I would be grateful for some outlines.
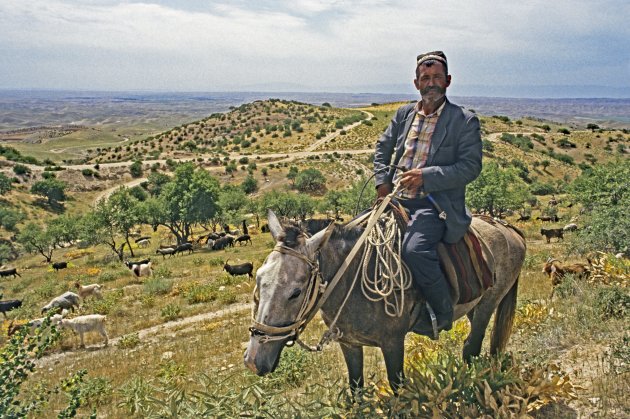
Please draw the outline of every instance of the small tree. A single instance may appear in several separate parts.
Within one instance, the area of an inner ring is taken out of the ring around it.
[[[297,167],[295,166],[291,166],[288,172],[286,177],[291,181],[292,185],[295,185],[295,181],[298,175],[299,171]]]
[[[134,161],[129,167],[130,173],[134,178],[138,178],[142,176],[143,174],[143,170],[142,163],[139,161]]]
[[[66,183],[54,178],[49,179],[45,179],[41,181],[34,183],[31,188],[31,193],[42,196],[47,199],[48,205],[58,205],[59,201],[63,201],[66,197],[65,195]]]
[[[322,173],[318,169],[310,168],[303,171],[298,174],[295,180],[295,186],[299,191],[304,192],[314,192],[322,190],[325,186],[326,179]]]
[[[241,187],[246,194],[250,194],[256,192],[258,189],[258,183],[254,176],[250,174],[245,179],[241,185]]]
[[[599,125],[593,123],[589,123],[588,125],[587,123],[587,129],[591,130],[593,132],[600,129]]]
[[[4,228],[8,231],[16,231],[17,224],[25,218],[25,215],[9,207],[5,207],[4,205],[0,205],[0,226]]]
[[[488,213],[492,216],[501,216],[506,210],[516,210],[522,207],[527,200],[531,197],[526,184],[519,177],[513,167],[503,169],[497,164],[493,162],[484,165],[480,176],[467,187],[466,203],[477,212],[484,212]]]

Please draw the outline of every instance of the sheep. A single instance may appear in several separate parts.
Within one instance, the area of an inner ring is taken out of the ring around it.
[[[71,319],[66,319],[61,315],[57,314],[51,317],[53,324],[72,330],[80,335],[80,347],[85,347],[84,342],[84,333],[92,331],[97,331],[104,339],[104,346],[108,346],[108,336],[105,327],[106,315],[94,314],[81,316]]]
[[[6,312],[13,310],[22,306],[22,302],[21,300],[11,299],[13,300],[8,300],[0,301],[0,311],[4,316],[5,320],[7,318]]]
[[[223,267],[225,271],[227,271],[230,275],[234,276],[247,274],[249,276],[249,280],[253,278],[252,270],[253,272],[253,263],[249,262],[237,265],[229,265],[227,260],[226,260]]]
[[[563,230],[562,228],[558,228],[548,229],[541,228],[540,234],[541,233],[546,239],[547,243],[550,243],[550,239],[555,236],[558,240],[562,239],[563,241]]]
[[[587,278],[590,274],[590,269],[586,264],[578,263],[564,266],[557,260],[550,257],[543,266],[542,273],[546,273],[549,277],[552,283],[553,289],[551,295],[552,298],[555,291],[555,288],[567,274],[571,274],[581,279]]]
[[[150,239],[143,239],[145,240],[136,241],[137,246],[140,248],[145,248],[149,246],[150,244]]]
[[[125,262],[125,265],[133,272],[136,277],[148,276],[152,276],[151,261],[150,263],[150,260],[145,263],[137,264],[130,263],[129,261]]]
[[[578,228],[577,224],[573,223],[569,223],[571,224],[568,224],[563,227],[563,231],[576,231]]]
[[[18,273],[16,268],[12,268],[12,269],[1,270],[0,273],[0,277],[10,276],[11,274],[15,279],[17,275],[18,276],[20,277],[22,276]]]
[[[89,296],[93,296],[99,299],[102,299],[101,289],[104,286],[100,284],[93,284],[82,286],[78,281],[74,283],[76,288],[77,288],[79,297],[84,300]]]
[[[170,248],[160,248],[156,250],[156,254],[160,254],[163,256],[163,260],[164,259],[166,255],[170,255],[172,257],[176,252],[176,248],[168,247]]]
[[[183,253],[184,251],[188,251],[189,253],[190,254],[194,252],[192,243],[187,242],[177,246],[175,249],[175,253]]]
[[[47,312],[48,310],[55,309],[59,310],[64,309],[71,309],[74,313],[74,307],[79,307],[80,299],[79,295],[75,293],[71,292],[66,292],[60,296],[56,297],[52,300],[45,306],[42,308],[41,313]]]
[[[64,261],[60,262],[56,262],[52,264],[52,268],[57,272],[62,269],[64,269],[68,267],[68,262]]]
[[[249,242],[249,244],[253,244],[251,238],[249,234],[243,234],[235,239],[235,243],[239,243],[240,246],[243,242],[246,244]]]

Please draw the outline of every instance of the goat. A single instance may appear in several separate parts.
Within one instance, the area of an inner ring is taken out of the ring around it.
[[[527,214],[523,214],[519,213],[519,218],[515,221],[529,221],[531,219],[531,215]]]
[[[0,271],[0,277],[10,276],[11,274],[15,279],[17,275],[18,276],[20,277],[22,276],[18,273],[16,268],[11,268],[13,269],[8,269]]]
[[[251,238],[249,234],[243,234],[235,239],[235,243],[239,243],[240,246],[243,242],[245,242],[246,245],[248,242],[253,245]]]
[[[552,291],[551,296],[552,298],[555,291],[555,288],[567,274],[571,274],[581,279],[584,279],[588,277],[590,273],[590,269],[586,264],[578,263],[564,266],[556,259],[549,257],[543,266],[542,273],[546,273],[549,277],[554,288]]]
[[[22,306],[22,302],[21,300],[11,299],[13,300],[8,300],[0,301],[0,311],[4,316],[5,320],[7,317],[6,312],[13,310]]]
[[[215,241],[212,247],[212,250],[221,250],[226,248],[227,247],[233,247],[234,238],[230,236],[225,236],[227,237],[222,237],[216,240]]]
[[[20,330],[24,328],[29,328],[32,334],[36,328],[41,327],[45,319],[46,318],[38,318],[29,321],[25,323],[18,324],[14,324],[12,320],[7,329],[7,334],[10,338],[12,336]]]
[[[104,286],[100,284],[93,284],[82,286],[78,281],[74,283],[76,288],[77,288],[79,297],[84,300],[89,296],[93,296],[99,299],[102,299],[101,289]]]
[[[56,262],[52,264],[52,268],[57,272],[62,269],[64,269],[68,267],[68,262],[63,261],[61,262]]]
[[[175,253],[183,253],[184,251],[188,251],[189,253],[190,254],[194,252],[192,243],[187,242],[177,246],[175,249]]]
[[[162,249],[173,248],[173,249],[177,247],[177,244],[161,245],[160,243],[159,248],[160,249]]]
[[[170,255],[172,257],[176,252],[176,248],[170,247],[166,248],[160,248],[156,250],[156,254],[160,254],[163,256],[163,260],[164,259],[166,255]]]
[[[134,274],[137,277],[148,276],[152,276],[151,262],[150,260],[145,263],[132,263],[128,261],[124,263]]]
[[[136,241],[137,246],[140,248],[145,248],[149,246],[150,244],[150,239],[143,239],[145,240]]]
[[[146,258],[139,261],[132,261],[128,260],[124,262],[126,266],[127,265],[128,267],[128,264],[136,265],[140,265],[149,263],[151,260],[150,258]]]
[[[61,315],[57,314],[51,317],[53,324],[72,330],[80,335],[80,347],[84,347],[84,333],[92,331],[97,331],[104,339],[104,346],[108,346],[108,337],[105,328],[106,315],[94,314],[81,316],[71,319],[66,319]]]
[[[547,243],[550,243],[550,239],[555,236],[558,240],[562,239],[563,241],[563,230],[562,228],[558,228],[548,229],[541,228],[540,234],[541,233],[546,239]]]
[[[223,236],[219,235],[221,234],[215,233],[211,233],[207,235],[207,239],[210,240],[216,240]]]
[[[573,223],[569,223],[571,224],[568,224],[563,227],[563,231],[574,231],[578,230],[578,228],[577,224]]]
[[[535,218],[543,222],[557,222],[559,221],[559,217],[556,215],[548,216],[543,216],[545,215]]]
[[[79,295],[75,293],[71,292],[66,292],[50,301],[47,305],[42,308],[41,313],[45,313],[49,310],[54,309],[60,310],[65,309],[71,309],[74,313],[74,307],[79,307],[80,299]]]
[[[215,240],[209,239],[206,242],[206,248],[210,250],[212,250],[215,242]]]
[[[245,220],[244,221],[243,219],[242,224],[243,235],[247,235],[249,234],[248,227]]]
[[[143,236],[139,237],[135,239],[135,243],[137,244],[142,241],[146,240],[150,240],[152,238],[149,236]]]
[[[270,229],[268,224],[263,224],[261,228],[261,232],[264,233],[270,232]]]
[[[229,265],[227,260],[226,260],[223,267],[225,271],[227,271],[230,275],[234,276],[247,274],[249,276],[249,280],[253,278],[252,270],[253,272],[253,263],[249,262],[237,265]]]

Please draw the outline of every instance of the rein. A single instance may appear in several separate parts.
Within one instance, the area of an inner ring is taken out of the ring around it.
[[[370,235],[372,230],[398,190],[398,186],[388,195],[369,213],[349,225],[353,226],[368,219],[367,226],[332,279],[328,282],[323,282],[319,266],[319,259],[312,260],[305,255],[291,248],[279,244],[274,247],[273,251],[298,257],[309,265],[311,269],[308,285],[307,294],[303,301],[295,321],[287,326],[273,326],[258,322],[255,318],[257,310],[257,290],[255,290],[255,297],[256,303],[252,315],[252,325],[249,330],[252,337],[259,337],[261,343],[289,339],[286,346],[292,346],[296,341],[304,348],[311,351],[321,351],[327,342],[341,337],[341,332],[334,328],[339,316],[355,285],[360,272],[359,270],[355,276],[352,284],[327,332],[322,337],[317,347],[313,348],[299,340],[299,336],[326,301],[353,260]]]

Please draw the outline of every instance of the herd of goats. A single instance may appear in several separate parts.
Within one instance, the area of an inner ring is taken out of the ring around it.
[[[54,298],[40,310],[42,314],[47,314],[52,311],[51,322],[54,326],[70,329],[80,336],[80,347],[84,347],[84,334],[88,332],[97,332],[104,338],[104,346],[108,345],[108,336],[105,328],[106,316],[99,314],[93,314],[78,316],[71,319],[65,317],[71,312],[78,308],[81,302],[88,298],[102,299],[103,284],[93,284],[85,285],[75,282],[76,292],[68,291]],[[238,230],[232,230],[226,225],[223,232],[207,234],[199,237],[195,242],[197,246],[204,246],[211,250],[223,250],[236,244],[252,244],[251,237],[248,232],[248,228],[243,221],[243,234]],[[151,267],[151,258],[137,261],[124,261],[125,266],[137,277],[148,277],[153,275]],[[164,257],[186,252],[193,253],[195,245],[190,241],[179,245],[160,245],[155,253]],[[11,336],[22,329],[32,332],[43,324],[45,317],[41,317],[17,324],[11,321],[8,328],[8,335]],[[231,276],[248,275],[249,279],[253,279],[253,263],[248,262],[231,266],[226,259],[223,268]],[[0,311],[7,320],[7,312],[22,307],[23,301],[18,299],[0,300]],[[0,270],[0,277],[22,277],[16,268]],[[57,271],[68,268],[68,262],[53,262],[51,268]],[[134,240],[139,247],[146,247],[150,240],[150,237],[139,237]]]
[[[83,315],[70,319],[65,318],[68,313],[79,307],[80,302],[90,297],[102,298],[102,284],[83,285],[76,281],[76,293],[69,291],[54,298],[41,309],[42,314],[54,309],[55,314],[51,317],[52,323],[58,326],[70,329],[80,335],[81,347],[84,346],[83,337],[84,333],[92,331],[98,332],[103,336],[105,345],[109,342],[105,327],[106,316],[98,314]],[[236,244],[252,244],[247,225],[243,220],[243,230],[230,230],[226,224],[221,233],[213,232],[199,237],[193,242],[188,242],[177,245],[160,245],[155,254],[172,257],[183,252],[194,253],[194,248],[204,247],[210,250],[223,250]],[[571,275],[577,278],[585,278],[589,276],[591,269],[590,264],[579,263],[564,265],[556,259],[550,257],[544,264],[542,272],[549,276],[553,289],[552,298],[556,287],[566,275]],[[128,269],[137,277],[145,277],[152,276],[151,259],[147,258],[142,260],[124,262]],[[540,232],[549,244],[552,238],[563,239],[566,231],[574,231],[579,228],[574,222],[561,228],[541,228]],[[231,266],[226,259],[223,269],[232,276],[245,275],[253,279],[253,266],[251,262]],[[10,324],[8,331],[10,336],[21,328],[28,328],[32,330],[42,325],[44,318],[37,318],[22,324]],[[21,306],[22,300],[0,300],[0,312],[7,318],[6,313]],[[21,277],[16,268],[0,270],[0,277],[17,276]],[[147,247],[150,243],[150,237],[145,236],[134,239],[139,247]],[[68,262],[56,262],[51,265],[55,271],[67,268]],[[263,226],[262,231],[267,232],[269,227]],[[540,221],[554,221],[550,219]]]

